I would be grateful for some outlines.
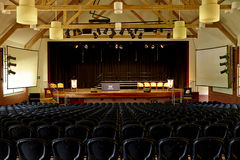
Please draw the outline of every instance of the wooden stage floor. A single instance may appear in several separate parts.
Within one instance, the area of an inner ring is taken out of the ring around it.
[[[122,89],[119,91],[108,91],[96,90],[97,92],[92,94],[91,89],[64,89],[64,91],[54,92],[53,95],[59,97],[59,99],[66,99],[70,100],[70,102],[75,100],[77,103],[81,101],[82,102],[83,101],[87,103],[94,103],[99,102],[104,103],[111,102],[120,102],[118,103],[125,102],[151,102],[155,100],[159,102],[168,102],[172,100],[174,97],[174,99],[181,98],[183,94],[183,90],[181,89],[171,89],[167,90],[167,89],[163,90],[161,89],[155,90],[157,89],[152,89],[151,92],[146,92],[145,93],[143,89]]]

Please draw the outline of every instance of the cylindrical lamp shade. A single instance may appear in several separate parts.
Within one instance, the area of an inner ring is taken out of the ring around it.
[[[30,6],[17,6],[16,11],[16,22],[22,24],[37,24],[38,15],[37,10],[37,8]]]
[[[72,89],[76,89],[77,87],[77,80],[76,79],[72,79],[71,82],[71,87]]]
[[[185,22],[183,21],[176,21],[174,25],[173,32],[173,39],[185,39],[187,36],[187,31],[185,26]]]
[[[121,30],[121,23],[115,23],[115,30]]]
[[[168,88],[173,88],[174,84],[174,80],[172,79],[168,79]]]
[[[199,21],[203,23],[207,23],[218,22],[220,19],[220,6],[217,2],[217,0],[202,0],[202,4],[199,9]]]
[[[61,22],[57,21],[52,21],[51,24],[51,28],[49,28],[49,39],[57,40],[62,39],[63,39],[63,29],[61,27]]]
[[[19,6],[30,6],[34,7],[35,5],[35,0],[19,0]]]
[[[114,2],[114,13],[117,14],[122,14],[123,12],[123,3],[121,2]]]

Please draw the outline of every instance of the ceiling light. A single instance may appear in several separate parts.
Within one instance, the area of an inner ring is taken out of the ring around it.
[[[84,46],[85,49],[88,49],[88,45],[86,43]]]
[[[162,48],[164,48],[164,45],[162,44],[159,46]]]
[[[115,30],[121,30],[121,28],[122,24],[120,23],[115,23]]]
[[[155,45],[153,45],[155,44],[151,45],[151,49],[155,49]]]
[[[118,49],[119,45],[117,44],[115,44],[115,48]]]
[[[148,44],[146,44],[143,46],[147,49],[149,47]]]
[[[56,40],[63,39],[63,30],[61,26],[61,22],[57,21],[52,21],[51,24],[51,28],[49,28],[49,38],[52,39]],[[70,34],[69,35],[70,37]]]
[[[16,22],[22,24],[37,24],[37,20],[38,18],[37,14],[38,16],[37,8],[35,8],[35,0],[19,0],[19,6],[17,6],[16,11]]]
[[[199,9],[199,21],[203,23],[207,23],[218,22],[220,19],[220,6],[217,2],[217,0],[202,0],[202,4]]]
[[[119,49],[121,49],[122,51],[123,47],[122,45],[121,45],[119,45]]]
[[[185,26],[185,22],[183,21],[175,21],[173,31],[173,39],[185,39],[187,36],[187,31]]]
[[[123,3],[121,2],[114,2],[114,13],[117,14],[122,14],[123,12]]]

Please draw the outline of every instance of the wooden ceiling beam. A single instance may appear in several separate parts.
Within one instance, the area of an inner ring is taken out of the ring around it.
[[[107,28],[115,28],[115,24],[79,24],[77,25],[63,25],[62,27],[65,29],[78,29],[76,28],[82,29],[86,29]],[[122,24],[122,28],[173,28],[174,26],[174,24]],[[42,29],[49,29],[51,27],[50,24],[46,24],[48,25],[37,25],[37,28]],[[199,25],[197,24],[186,24],[186,27],[189,28],[198,28]]]
[[[14,0],[8,0],[11,2],[15,5],[18,5],[19,4],[18,1]]]
[[[66,25],[69,25],[70,24],[84,12],[80,10],[72,16],[66,23]],[[91,4],[95,1],[94,0],[90,0],[83,6],[85,7],[89,7],[91,5],[93,5]]]
[[[36,7],[38,10],[39,11],[81,11],[100,10],[106,10],[113,11],[113,5],[93,5],[95,6],[89,5],[56,5],[50,6],[36,5]],[[175,10],[199,10],[199,5],[124,5],[123,8],[123,10],[150,10],[154,11],[165,10],[170,10],[168,9]],[[14,5],[5,5],[5,10],[14,11],[16,11],[16,6]],[[229,10],[231,9],[231,5],[222,5],[220,6],[221,10]],[[147,0],[143,0],[141,1],[145,1]]]
[[[165,23],[169,23],[167,19],[163,16],[162,16],[158,10],[155,10],[151,9],[155,15],[157,15],[160,19],[161,20],[165,22]],[[144,5],[145,6],[149,6],[149,4],[147,0],[141,0]],[[125,8],[125,7],[126,6],[122,7]],[[132,10],[134,10],[133,8]],[[159,6],[159,5],[158,4],[158,6]]]
[[[17,28],[19,28],[21,25],[17,23],[16,23],[3,35],[0,39],[0,46],[15,32]]]
[[[215,22],[217,23],[210,24],[206,24],[206,27],[211,28],[217,28],[232,42],[236,47],[238,44],[238,40],[237,36],[234,35],[229,31],[230,30],[223,26],[224,25],[220,22]]]
[[[96,16],[94,19],[98,19],[107,11],[103,10],[105,11],[102,11],[97,15]],[[114,0],[113,1],[108,5],[113,5],[114,1]],[[124,4],[124,1],[123,2]]]
[[[219,4],[223,3],[225,0],[219,0],[218,3]]]
[[[55,3],[56,0],[51,0],[47,2],[46,5],[47,7],[48,5],[48,7],[54,3]]]

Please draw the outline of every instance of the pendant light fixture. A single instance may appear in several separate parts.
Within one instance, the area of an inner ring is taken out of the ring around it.
[[[56,40],[64,39],[63,38],[63,31],[61,22],[57,20],[57,10],[55,13],[55,21],[52,21],[51,24],[51,28],[49,28],[49,39]]]
[[[217,0],[202,0],[202,4],[199,8],[199,21],[203,23],[207,23],[218,22],[220,19],[220,6],[217,2]]]
[[[35,8],[35,0],[19,0],[19,6],[17,6],[16,11],[16,22],[22,24],[30,25],[31,24],[37,24],[38,15],[37,8]]]
[[[114,14],[122,14],[123,12],[123,2],[119,2],[117,1],[115,2],[114,3]]]
[[[187,30],[185,26],[185,21],[181,21],[180,18],[180,9],[179,12],[179,20],[174,22],[173,35],[173,39],[185,39],[187,36]]]

